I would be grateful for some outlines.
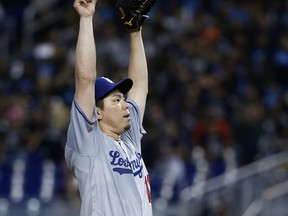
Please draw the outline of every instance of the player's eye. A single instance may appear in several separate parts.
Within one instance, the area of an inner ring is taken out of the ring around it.
[[[123,96],[119,95],[115,95],[112,99],[113,102],[118,103],[119,103],[123,100],[125,100],[125,98]]]
[[[115,102],[119,103],[121,100],[121,98],[117,97],[116,97],[112,100]]]

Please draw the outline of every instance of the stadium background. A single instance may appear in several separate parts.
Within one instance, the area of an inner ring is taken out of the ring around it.
[[[248,207],[272,186],[278,186],[279,202],[273,206],[280,211],[276,215],[282,216],[287,211],[287,191],[288,166],[287,161],[288,112],[288,2],[283,0],[270,1],[222,0],[186,0],[170,1],[158,0],[150,15],[151,19],[145,24],[143,34],[149,68],[150,88],[144,124],[147,134],[143,140],[143,156],[150,172],[153,201],[156,216],[208,215],[233,216],[249,214]],[[0,215],[75,215],[79,213],[79,198],[75,180],[67,169],[63,156],[70,108],[74,90],[74,55],[77,36],[78,18],[72,5],[73,1],[43,0],[1,0],[0,5]],[[112,0],[99,1],[95,21],[95,36],[97,44],[99,75],[104,74],[118,81],[126,72],[129,52],[128,34],[120,25],[118,12]],[[209,185],[217,185],[216,195],[208,197]],[[228,176],[233,185],[226,188],[222,180]],[[250,215],[266,215],[258,206],[258,212]],[[224,189],[231,202],[222,197]],[[191,198],[194,193],[202,195],[195,200]],[[197,185],[197,192],[186,190]],[[183,196],[187,198],[189,204],[184,205]],[[271,196],[265,196],[265,201],[272,201]]]

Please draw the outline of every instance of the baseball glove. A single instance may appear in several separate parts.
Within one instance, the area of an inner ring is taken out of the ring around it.
[[[121,22],[127,30],[131,32],[140,30],[144,23],[145,19],[149,18],[148,13],[149,12],[156,1],[157,0],[117,0],[116,6],[119,10],[122,16],[121,18]]]

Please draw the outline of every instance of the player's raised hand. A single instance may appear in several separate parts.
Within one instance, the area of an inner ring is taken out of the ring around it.
[[[97,0],[75,0],[73,5],[76,10],[80,16],[81,17],[88,17],[93,15],[95,11],[95,7],[97,2]]]

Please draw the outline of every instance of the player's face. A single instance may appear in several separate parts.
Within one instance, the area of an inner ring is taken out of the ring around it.
[[[129,129],[130,127],[130,120],[129,105],[125,100],[124,96],[123,95],[119,90],[115,90],[106,97],[104,99],[104,107],[102,111],[102,123],[106,125],[111,131],[115,133],[120,134]]]

